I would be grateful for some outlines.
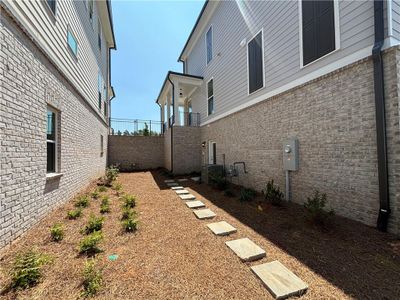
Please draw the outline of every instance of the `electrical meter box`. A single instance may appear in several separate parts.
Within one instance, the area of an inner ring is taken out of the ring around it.
[[[299,160],[299,154],[298,143],[299,145],[297,138],[290,138],[286,140],[285,140],[283,144],[283,169],[285,170],[292,171],[296,171],[298,170]]]

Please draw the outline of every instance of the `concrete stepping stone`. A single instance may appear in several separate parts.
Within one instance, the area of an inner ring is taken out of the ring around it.
[[[210,219],[215,217],[217,215],[209,209],[200,209],[198,210],[194,210],[193,212],[199,220],[200,219]]]
[[[251,269],[261,280],[272,295],[277,299],[285,299],[291,296],[300,296],[308,289],[308,285],[278,261],[273,261],[273,262],[252,266]]]
[[[171,187],[178,186],[178,184],[174,182],[172,183],[167,183],[167,186]]]
[[[244,238],[235,240],[229,241],[227,241],[226,244],[241,260],[246,262],[248,261],[252,261],[257,260],[266,256],[266,252],[249,239],[247,238]]]
[[[190,192],[185,189],[177,189],[179,190],[175,190],[175,191],[178,195],[189,194],[189,193]]]
[[[185,188],[182,186],[174,186],[170,188],[173,190],[181,190]]]
[[[186,178],[181,178],[183,179],[178,179],[178,182],[185,182],[189,180]]]
[[[176,182],[172,179],[168,179],[163,181],[166,183],[172,183]]]
[[[238,232],[236,231],[238,230],[228,223],[224,221],[219,222],[213,223],[207,225],[208,228],[216,235],[222,236],[232,234],[230,233]]]
[[[200,177],[193,177],[190,179],[196,182],[199,182],[200,181]]]
[[[196,198],[194,195],[190,194],[186,194],[182,195],[179,195],[179,197],[183,200],[195,200]]]
[[[196,201],[187,201],[186,204],[189,208],[194,208],[192,209],[199,208],[205,207],[205,204],[202,202],[198,200],[194,200]]]

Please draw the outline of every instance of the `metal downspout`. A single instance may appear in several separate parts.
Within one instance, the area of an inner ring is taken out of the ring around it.
[[[377,223],[377,228],[381,231],[387,231],[387,226],[390,212],[389,197],[388,175],[387,154],[386,124],[385,111],[384,79],[383,66],[382,49],[384,41],[384,23],[383,0],[374,1],[374,18],[375,40],[372,52],[374,71],[374,83],[375,99],[376,121],[377,147],[378,168],[379,190],[379,197],[380,205]]]

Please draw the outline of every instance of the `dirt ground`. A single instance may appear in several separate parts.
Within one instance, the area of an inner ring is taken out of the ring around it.
[[[135,234],[122,233],[120,222],[120,201],[111,189],[105,192],[111,196],[111,213],[105,216],[104,239],[100,246],[104,251],[95,257],[103,269],[104,284],[96,299],[274,299],[251,271],[249,266],[271,261],[278,260],[291,270],[310,286],[301,299],[400,299],[400,241],[390,234],[381,233],[372,228],[336,216],[333,228],[327,232],[314,227],[307,222],[303,208],[293,204],[280,208],[265,205],[263,212],[257,209],[259,199],[251,203],[241,203],[236,197],[230,198],[206,185],[189,181],[182,184],[218,215],[212,220],[197,220],[193,213],[175,193],[166,186],[160,172],[122,173],[117,180],[123,184],[123,191],[137,196],[140,227]],[[78,299],[82,290],[82,269],[86,257],[78,255],[77,247],[82,235],[80,231],[86,223],[90,212],[99,215],[100,200],[91,200],[91,206],[84,210],[84,216],[77,220],[66,220],[66,211],[74,207],[72,201],[57,209],[10,247],[0,252],[0,291],[9,283],[8,272],[16,253],[34,246],[53,257],[53,262],[45,267],[43,281],[36,286],[25,291],[4,293],[0,299]],[[247,236],[267,252],[266,258],[250,263],[242,263],[223,242]],[[227,237],[213,236],[205,224],[225,220],[237,228],[238,232]],[[48,229],[56,222],[62,222],[65,227],[65,238],[59,243],[51,242]],[[107,260],[110,254],[119,254],[116,261]],[[93,191],[95,187],[94,182],[86,192]]]

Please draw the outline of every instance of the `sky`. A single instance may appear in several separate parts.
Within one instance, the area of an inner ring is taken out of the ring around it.
[[[178,63],[177,60],[203,6],[204,0],[178,1],[156,1],[112,0],[113,22],[117,47],[116,51],[112,50],[112,83],[117,97],[112,100],[111,118],[139,119],[144,120],[160,120],[160,112],[159,107],[155,102],[168,70],[182,72],[182,63]]]

